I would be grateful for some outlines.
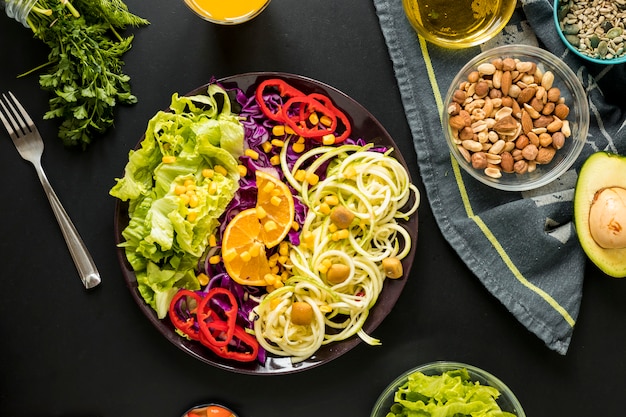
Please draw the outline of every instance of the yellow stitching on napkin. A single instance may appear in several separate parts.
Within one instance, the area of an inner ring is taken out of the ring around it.
[[[496,250],[515,278],[522,284],[537,294],[562,316],[571,327],[575,326],[575,321],[567,311],[556,300],[543,290],[533,284],[525,278],[515,265],[497,239],[480,217],[474,214],[468,194],[463,181],[459,165],[451,154],[452,165],[454,174],[467,215],[476,224]],[[420,36],[418,36],[421,50],[424,58],[435,101],[439,111],[441,121],[444,108],[436,77],[428,51],[426,41]]]

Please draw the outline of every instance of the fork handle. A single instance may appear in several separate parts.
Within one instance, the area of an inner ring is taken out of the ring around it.
[[[62,232],[69,250],[84,286],[88,289],[97,286],[101,281],[101,277],[93,260],[79,234],[48,180],[40,164],[34,164],[39,178]]]

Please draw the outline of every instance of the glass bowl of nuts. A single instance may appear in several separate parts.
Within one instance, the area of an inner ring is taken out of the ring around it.
[[[468,62],[456,76],[447,92],[443,117],[444,132],[451,152],[466,172],[483,183],[498,189],[509,191],[524,191],[534,189],[550,183],[569,169],[580,155],[586,141],[589,122],[589,110],[586,93],[573,71],[564,63],[552,54],[540,48],[527,45],[506,45],[485,51]]]
[[[623,25],[626,18],[626,1],[616,1],[590,2],[586,0],[555,0],[553,8],[553,15],[558,35],[569,50],[578,56],[588,61],[598,64],[612,65],[626,62],[626,30]]]

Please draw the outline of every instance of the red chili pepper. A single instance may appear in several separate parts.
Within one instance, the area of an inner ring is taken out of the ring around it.
[[[219,347],[228,345],[231,341],[237,325],[236,322],[238,307],[237,302],[232,292],[225,288],[218,287],[214,287],[203,297],[197,311],[197,319],[202,337],[207,340],[213,345]],[[220,300],[219,304],[212,303],[219,298]],[[222,307],[226,299],[228,307]],[[221,326],[222,321],[226,326]],[[220,332],[214,332],[215,328]],[[219,306],[219,310],[215,309]]]
[[[322,103],[309,95],[310,96],[299,96],[290,98],[282,108],[283,116],[287,125],[297,134],[306,138],[320,138],[325,135],[333,133],[336,129],[337,123],[336,115],[326,106]],[[319,124],[313,126],[308,121],[308,116],[314,112],[326,116],[331,119],[331,125],[327,127]],[[300,111],[298,116],[294,117],[289,116],[291,109],[296,106],[300,106]]]
[[[335,143],[339,143],[343,141],[348,138],[351,133],[351,126],[350,122],[345,114],[335,106],[330,98],[322,94],[313,93],[308,96],[312,97],[321,102],[328,108],[333,112],[336,118],[340,120],[344,130],[338,137],[335,130]]]
[[[274,112],[269,108],[263,96],[266,90],[272,88],[276,89],[279,95],[283,99],[283,103],[287,101],[289,98],[299,96],[304,96],[304,94],[294,87],[293,87],[283,80],[279,79],[269,79],[260,83],[257,87],[255,96],[260,107],[265,116],[272,120],[283,123],[285,122],[283,117],[282,106],[280,106]]]
[[[198,293],[185,289],[180,289],[175,295],[170,303],[169,310],[169,317],[175,327],[183,333],[193,340],[200,340],[199,327],[198,328],[196,317],[199,305],[201,304],[202,298]]]
[[[258,342],[254,336],[247,333],[241,326],[235,326],[234,333],[231,341],[228,345],[216,346],[208,340],[204,339],[205,334],[202,332],[201,342],[217,355],[223,358],[243,362],[248,362],[253,361],[257,358],[259,347]],[[211,324],[216,331],[226,331],[229,327],[227,323],[223,321],[216,321]]]

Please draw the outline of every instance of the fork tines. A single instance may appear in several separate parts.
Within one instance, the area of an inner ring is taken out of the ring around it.
[[[11,137],[18,136],[29,133],[34,126],[34,123],[26,111],[10,90],[8,93],[10,100],[5,93],[2,93],[3,100],[0,100],[0,106],[2,107],[2,111],[0,111],[0,119]]]

